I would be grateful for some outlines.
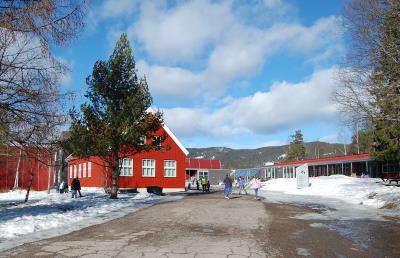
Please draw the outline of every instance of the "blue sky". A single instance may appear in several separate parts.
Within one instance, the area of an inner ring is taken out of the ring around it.
[[[295,130],[302,130],[305,141],[349,142],[350,134],[341,121],[336,105],[331,101],[331,95],[337,84],[336,72],[343,58],[345,45],[340,24],[343,1],[295,0],[212,1],[204,0],[185,1],[181,0],[170,1],[100,0],[90,2],[86,19],[86,26],[75,40],[65,47],[55,49],[55,54],[70,65],[72,71],[64,76],[62,88],[78,93],[74,104],[78,106],[84,101],[83,95],[86,90],[85,79],[90,74],[95,61],[108,59],[120,34],[126,32],[133,48],[139,74],[146,74],[153,99],[153,106],[162,110],[167,124],[186,147],[201,147],[222,146],[234,148],[251,148],[286,144]]]

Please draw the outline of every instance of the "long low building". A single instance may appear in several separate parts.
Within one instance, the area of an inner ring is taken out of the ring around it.
[[[361,154],[315,159],[311,159],[298,161],[278,162],[274,162],[262,167],[236,170],[234,174],[235,177],[241,176],[247,178],[254,176],[260,177],[264,180],[272,178],[296,178],[295,168],[304,164],[308,164],[309,175],[310,177],[323,176],[327,176],[335,174],[338,174],[357,177],[364,175],[371,177],[378,178],[387,173],[400,173],[400,167],[399,163],[383,163],[373,160],[370,154],[366,153],[367,154]]]
[[[186,158],[186,179],[193,187],[196,181],[203,177],[209,180],[211,185],[216,185],[221,183],[226,175],[231,173],[232,171],[228,169],[222,169],[222,165],[220,160],[214,160],[216,159],[210,160],[206,159]]]

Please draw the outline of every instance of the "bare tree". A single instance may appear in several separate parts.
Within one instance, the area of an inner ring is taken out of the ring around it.
[[[0,133],[0,137],[3,142],[20,146],[43,146],[52,141],[50,136],[54,136],[58,126],[62,125],[66,120],[65,112],[62,107],[64,102],[71,93],[61,93],[59,86],[60,77],[68,70],[66,65],[52,54],[49,45],[64,45],[72,38],[76,36],[83,24],[82,20],[84,7],[84,1],[44,0],[11,0],[0,2]]]
[[[344,22],[351,44],[347,54],[346,67],[342,69],[339,75],[341,85],[335,93],[335,98],[342,110],[360,130],[356,130],[355,140],[358,152],[360,148],[360,140],[364,141],[367,150],[371,151],[375,159],[383,161],[392,161],[400,159],[400,56],[400,0],[351,0],[345,4]],[[358,138],[363,135],[363,139]]]
[[[399,63],[398,56],[398,46],[395,41],[391,44],[384,44],[386,35],[382,33],[382,28],[385,23],[386,12],[394,6],[399,4],[398,0],[353,0],[347,2],[344,7],[343,18],[343,24],[350,41],[350,45],[347,54],[344,68],[340,69],[339,76],[340,85],[334,94],[334,98],[345,115],[352,120],[351,124],[361,124],[365,126],[379,111],[374,103],[376,97],[371,93],[374,86],[373,77],[374,70],[379,64],[382,53],[386,53]]]

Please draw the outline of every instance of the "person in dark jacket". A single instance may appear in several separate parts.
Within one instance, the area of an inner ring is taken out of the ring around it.
[[[77,198],[77,193],[79,193],[79,197],[82,197],[82,195],[80,191],[81,189],[80,181],[78,177],[77,177],[75,178],[74,178],[71,185],[72,197],[73,198]]]
[[[77,178],[75,178],[72,180],[71,187],[71,191],[72,193],[71,198],[77,198]]]
[[[81,186],[80,181],[78,177],[76,177],[77,183],[77,190],[79,194],[79,197],[82,197],[81,190]]]

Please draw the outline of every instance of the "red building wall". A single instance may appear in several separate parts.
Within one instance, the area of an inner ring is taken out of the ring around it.
[[[0,150],[0,191],[7,191],[14,188],[15,179],[19,158],[20,160],[18,178],[18,188],[26,189],[28,187],[32,171],[33,175],[32,185],[31,189],[38,191],[47,190],[48,186],[48,182],[49,168],[47,164],[49,164],[49,155],[46,150],[36,151],[23,151],[20,154],[20,149],[15,147],[5,147]],[[54,174],[52,170],[50,173],[50,181],[52,186],[54,179]]]
[[[165,150],[159,151],[153,151],[141,153],[128,157],[133,159],[133,169],[132,176],[119,176],[119,188],[145,188],[148,186],[157,186],[165,188],[185,188],[185,165],[186,155],[183,151],[169,134],[166,134],[166,138],[162,145],[162,146],[166,147]],[[74,176],[74,166],[77,165],[77,174],[79,174],[79,164],[82,164],[81,175],[79,176],[82,187],[104,187],[106,180],[110,186],[111,170],[105,167],[101,159],[97,157],[91,157],[85,160],[81,159],[72,159],[68,161],[68,184],[70,185]],[[146,177],[142,176],[142,159],[151,159],[155,160],[155,177]],[[176,177],[164,177],[164,160],[176,160]],[[88,176],[88,171],[89,161],[91,165],[91,177]],[[86,177],[83,173],[83,166],[86,166]],[[162,128],[157,134],[160,135],[165,132]],[[147,139],[147,141],[151,141],[153,139]],[[71,174],[71,166],[72,168],[72,177]]]

